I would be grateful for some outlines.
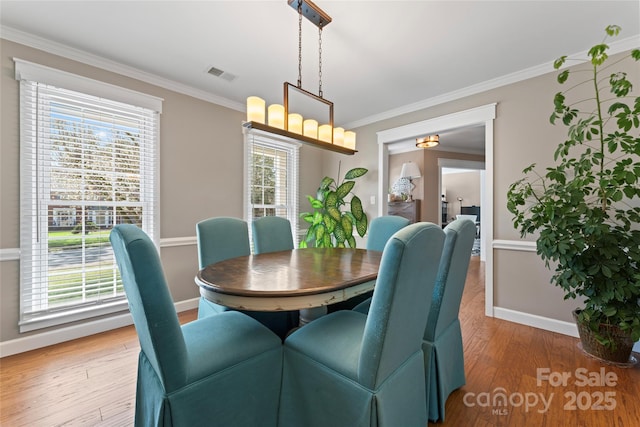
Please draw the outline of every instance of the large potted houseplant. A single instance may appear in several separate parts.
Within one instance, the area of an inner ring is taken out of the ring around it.
[[[354,179],[361,177],[369,171],[365,168],[355,168],[347,171],[341,183],[330,177],[323,177],[315,197],[307,195],[314,212],[305,212],[300,214],[301,218],[310,224],[305,237],[300,243],[300,248],[306,248],[309,244],[318,247],[356,247],[356,242],[353,233],[357,231],[358,235],[362,237],[367,233],[368,221],[366,214],[363,210],[361,199],[351,192],[355,184]],[[338,177],[341,172],[338,168]],[[347,199],[350,194],[351,198]]]
[[[640,97],[631,96],[632,85],[626,73],[613,70],[623,60],[640,60],[640,50],[634,49],[629,55],[615,61],[608,57],[606,39],[620,34],[619,26],[607,26],[604,41],[588,51],[589,61],[584,65],[560,71],[557,79],[560,84],[568,84],[568,89],[557,93],[554,99],[555,107],[550,119],[552,124],[561,123],[568,128],[566,140],[558,145],[554,155],[554,164],[541,172],[533,164],[523,170],[524,177],[513,183],[508,190],[508,210],[513,214],[514,225],[523,236],[537,232],[537,251],[548,267],[554,269],[552,283],[562,288],[566,299],[578,299],[584,305],[574,313],[584,350],[598,357],[616,362],[628,363],[634,341],[640,340],[640,185]],[[561,69],[568,57],[560,57],[554,64],[555,69]]]

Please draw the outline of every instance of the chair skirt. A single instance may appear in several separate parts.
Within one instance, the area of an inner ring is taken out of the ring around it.
[[[281,367],[282,349],[278,347],[267,351],[256,357],[247,360],[183,387],[171,393],[166,392],[145,354],[141,351],[139,358],[136,396],[135,427],[150,426],[175,427],[222,426],[254,427],[258,426],[277,427],[277,418],[281,370],[273,367]]]
[[[375,391],[360,384],[354,379],[337,372],[296,350],[285,347],[283,380],[279,422],[279,427],[315,427],[338,426],[361,427],[424,427],[428,423],[425,405],[424,366],[422,351],[417,352],[400,368],[388,378]]]
[[[445,403],[451,392],[465,385],[466,381],[465,377],[463,347],[460,323],[457,318],[434,342],[423,341],[424,363],[426,375],[425,382],[427,389],[427,401],[428,419],[434,421],[445,421]]]

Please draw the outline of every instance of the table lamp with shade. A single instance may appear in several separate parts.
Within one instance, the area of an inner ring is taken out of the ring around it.
[[[408,201],[414,201],[412,194],[413,190],[415,186],[412,181],[414,179],[421,178],[421,173],[418,165],[412,162],[407,162],[402,165],[401,174],[401,178],[408,178],[410,185],[410,192]]]

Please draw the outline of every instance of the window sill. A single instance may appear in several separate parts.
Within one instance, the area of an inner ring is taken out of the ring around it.
[[[97,317],[123,311],[128,311],[128,305],[127,300],[123,298],[116,301],[108,302],[62,311],[54,312],[30,317],[19,322],[20,333],[61,325]]]

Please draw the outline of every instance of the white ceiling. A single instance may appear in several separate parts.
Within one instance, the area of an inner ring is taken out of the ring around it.
[[[560,55],[580,53],[602,40],[606,25],[619,24],[623,30],[621,39],[636,46],[640,38],[640,1],[630,1],[358,1],[314,0],[334,20],[323,31],[323,63],[322,74],[324,97],[335,103],[335,123],[349,128],[423,107],[455,94],[481,90],[490,82],[506,78],[516,79],[542,66],[551,71],[550,63]],[[32,44],[45,43],[64,54],[69,46],[68,56],[81,59],[87,52],[95,63],[117,64],[124,74],[134,74],[140,71],[191,94],[243,111],[246,96],[257,95],[272,103],[282,103],[283,81],[297,83],[298,15],[284,0],[234,1],[2,1],[0,5],[0,21],[3,38]],[[318,29],[305,19],[303,23],[303,64],[302,85],[308,91],[317,93]],[[237,77],[231,82],[206,73],[213,66]],[[482,135],[482,128],[465,130]]]

